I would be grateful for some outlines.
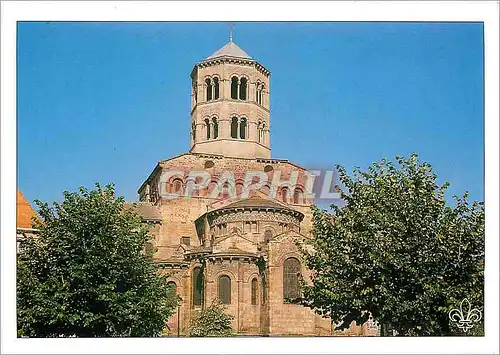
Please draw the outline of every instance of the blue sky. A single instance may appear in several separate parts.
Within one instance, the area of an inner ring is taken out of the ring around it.
[[[441,182],[450,181],[449,196],[468,190],[472,200],[484,200],[483,167],[483,25],[478,23],[350,23],[318,22],[276,23],[255,22],[237,24],[234,30],[234,42],[271,71],[271,144],[273,157],[287,159],[307,167],[342,165],[349,170],[356,166],[365,167],[378,160],[417,152],[421,159],[431,163]],[[25,22],[18,25],[18,186],[29,200],[61,201],[63,190],[75,190],[80,186],[92,187],[94,182],[115,182],[117,193],[135,201],[137,189],[159,161],[189,150],[190,73],[195,63],[211,54],[228,41],[227,23],[89,23]]]

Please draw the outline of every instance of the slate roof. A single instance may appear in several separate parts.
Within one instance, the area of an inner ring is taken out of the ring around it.
[[[239,200],[223,207],[219,208],[219,210],[239,208],[273,208],[297,212],[299,212],[289,207],[274,200],[268,199],[263,198],[259,196],[255,196],[245,199]]]
[[[206,58],[206,60],[213,59],[219,57],[227,56],[232,57],[248,59],[252,59],[249,55],[238,46],[232,41],[230,41],[225,45],[210,56]]]

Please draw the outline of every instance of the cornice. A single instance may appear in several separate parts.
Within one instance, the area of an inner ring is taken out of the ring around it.
[[[196,63],[191,73],[192,79],[197,68],[202,68],[227,63],[241,65],[246,65],[254,67],[263,74],[267,77],[269,77],[271,73],[261,64],[257,61],[253,59],[247,59],[243,58],[226,56],[219,57],[210,59],[206,59]]]

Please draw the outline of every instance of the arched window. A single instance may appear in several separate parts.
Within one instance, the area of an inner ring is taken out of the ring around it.
[[[168,281],[167,283],[167,287],[172,294],[176,294],[177,286],[175,282],[173,281]]]
[[[266,144],[266,137],[265,139],[266,131],[266,125],[264,121],[262,124],[261,133],[262,139],[261,137],[262,144]]]
[[[259,103],[260,105],[264,105],[264,92],[265,88],[264,84],[262,84],[259,91]]]
[[[211,101],[212,99],[212,83],[210,78],[208,78],[205,80],[206,88],[206,101]]]
[[[258,304],[257,299],[258,301],[258,283],[257,278],[253,278],[251,282],[251,303],[252,305],[256,305]]]
[[[239,97],[239,99],[244,100],[248,99],[247,98],[247,79],[243,77],[243,78],[240,79]]]
[[[216,76],[213,80],[214,82],[214,98],[215,100],[219,99],[219,80]]]
[[[196,105],[197,101],[197,83],[195,83],[197,82],[193,83],[193,90],[194,102]]]
[[[281,198],[283,202],[288,203],[288,189],[287,187],[283,187],[281,190]]]
[[[206,138],[208,141],[211,137],[210,122],[208,118],[204,120],[205,124],[206,132]]]
[[[218,123],[217,118],[213,117],[215,118],[212,118],[213,128],[213,137],[214,139],[218,138]]]
[[[238,99],[238,78],[235,76],[234,75],[231,79],[231,98],[234,99]]]
[[[196,306],[201,306],[203,303],[203,273],[201,267],[196,267],[193,271],[192,283],[193,299],[193,305]]]
[[[271,238],[272,240],[273,234],[272,230],[269,229],[264,232],[264,238],[265,242],[268,242]]]
[[[256,91],[255,89],[255,98],[256,102],[260,104],[259,97],[260,86],[260,82],[256,82],[255,87]]]
[[[231,122],[231,138],[238,138],[238,118],[236,117],[232,117]]]
[[[228,275],[224,275],[219,278],[218,297],[223,304],[231,304],[231,280]]]
[[[174,179],[172,183],[172,192],[175,193],[182,194],[182,181],[179,179]]]
[[[246,139],[246,131],[247,123],[246,118],[242,118],[240,122],[240,139]]]
[[[295,189],[294,194],[293,200],[294,204],[299,204],[301,203],[301,199],[302,191],[299,189]]]
[[[298,259],[292,257],[285,260],[283,267],[283,296],[284,300],[297,298],[300,296],[299,281],[299,277],[301,272],[301,268],[300,263]]]
[[[197,141],[196,140],[196,126],[194,122],[192,124],[192,132],[193,142]]]

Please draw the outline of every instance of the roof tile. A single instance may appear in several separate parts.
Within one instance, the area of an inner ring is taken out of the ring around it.
[[[17,209],[16,226],[18,228],[32,228],[32,218],[38,218],[37,214],[28,201],[24,196],[21,191],[17,190],[17,202],[16,211]]]

